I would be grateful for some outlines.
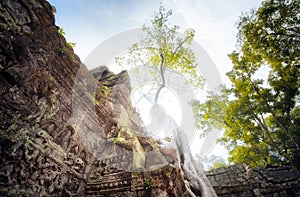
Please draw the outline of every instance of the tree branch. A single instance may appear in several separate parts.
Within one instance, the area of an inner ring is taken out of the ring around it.
[[[182,41],[176,48],[172,54],[174,56],[177,52],[188,39],[190,37],[188,36],[183,40]]]
[[[161,91],[165,86],[165,82],[164,69],[163,67],[165,59],[164,56],[162,48],[160,48],[160,55],[161,59],[160,68],[160,72],[162,80],[162,83],[158,89],[156,94],[154,102],[155,102],[156,105],[157,103],[157,102],[159,95]]]
[[[290,139],[297,148],[297,150],[300,150],[298,145],[297,143],[289,133],[287,130],[278,119],[276,115],[272,109],[272,108],[269,104],[267,100],[266,100],[264,96],[261,95],[258,88],[253,82],[251,79],[251,77],[249,73],[247,73],[252,87],[253,87],[255,91],[264,102],[268,109],[268,110],[274,118],[276,123],[277,123],[277,124],[284,132]]]

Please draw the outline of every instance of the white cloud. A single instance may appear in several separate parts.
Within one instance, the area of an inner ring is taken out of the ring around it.
[[[202,0],[198,1],[194,0],[183,1],[175,0],[171,0],[175,11],[174,12],[182,16],[182,26],[186,28],[190,27],[196,30],[195,40],[207,51],[215,63],[224,82],[228,83],[229,81],[225,75],[232,67],[227,55],[233,51],[236,41],[236,35],[237,31],[235,25],[242,12],[246,12],[260,4],[261,0],[250,1],[230,0],[232,1],[216,0],[206,1]]]

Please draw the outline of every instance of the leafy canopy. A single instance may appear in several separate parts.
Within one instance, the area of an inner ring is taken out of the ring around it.
[[[161,90],[166,86],[165,70],[182,73],[194,87],[201,87],[203,84],[203,78],[197,73],[195,56],[192,50],[188,46],[192,43],[195,33],[194,29],[187,29],[182,36],[178,31],[180,27],[176,25],[172,26],[169,23],[169,19],[172,14],[171,10],[167,11],[161,6],[158,13],[156,13],[151,21],[151,25],[149,26],[144,25],[142,31],[143,29],[144,34],[142,34],[139,42],[132,45],[129,51],[129,56],[127,59],[121,58],[117,58],[117,63],[123,66],[126,65],[133,65],[137,66],[141,65],[145,68],[150,68],[152,74],[156,76],[158,85],[155,92],[155,102],[156,104]]]
[[[221,87],[221,94],[210,93],[207,101],[203,103],[194,103],[194,108],[199,119],[198,126],[207,132],[213,127],[220,129],[221,127],[226,131],[220,141],[227,146],[230,155],[229,161],[235,163],[248,163],[254,166],[260,166],[287,163],[299,165],[300,161],[300,107],[299,103],[300,71],[300,3],[296,0],[265,0],[258,9],[246,14],[241,17],[238,26],[238,46],[236,51],[232,52],[229,56],[233,64],[233,69],[227,75],[232,83],[231,88]]]

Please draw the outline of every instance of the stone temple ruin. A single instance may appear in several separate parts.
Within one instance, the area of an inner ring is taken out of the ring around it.
[[[252,168],[248,165],[242,164],[237,164],[227,167],[219,168],[206,173],[207,178],[208,178],[215,190],[218,196],[243,196],[247,197],[256,196],[266,196],[270,197],[281,196],[300,196],[300,171],[294,170],[287,166],[283,167],[256,168]]]
[[[55,24],[51,5],[45,0],[8,0],[0,2],[0,82],[1,86],[0,105],[0,196],[168,196],[216,196],[212,185],[219,196],[297,196],[299,192],[299,172],[288,170],[282,168],[278,171],[266,170],[254,171],[246,171],[240,166],[234,166],[227,169],[219,169],[206,174],[208,178],[198,169],[189,152],[181,156],[176,149],[167,148],[144,133],[139,115],[132,106],[129,98],[130,92],[129,77],[125,71],[115,75],[103,67],[89,72],[67,44],[65,38],[59,34],[58,28]]]
[[[0,57],[0,82],[1,86],[0,113],[1,122],[0,129],[1,140],[0,145],[0,196],[30,196],[34,195],[49,196],[168,196],[201,195],[200,179],[190,180],[184,171],[175,149],[164,148],[157,142],[144,134],[140,118],[130,103],[130,87],[128,74],[124,72],[115,75],[100,67],[90,73],[67,44],[65,38],[59,34],[59,29],[54,23],[54,17],[51,6],[46,0],[12,1],[0,1],[1,16]]]

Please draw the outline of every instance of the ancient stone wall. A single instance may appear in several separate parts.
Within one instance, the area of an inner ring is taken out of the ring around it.
[[[128,74],[124,72],[114,75],[104,68],[93,70],[91,74],[74,53],[55,24],[51,5],[45,0],[5,0],[0,2],[0,151],[0,196],[83,196],[87,195],[114,196],[182,196],[187,194],[183,173],[179,170],[180,164],[169,165],[176,160],[176,150],[162,149],[157,142],[143,133],[139,116],[131,105],[130,98],[130,87]]]
[[[199,178],[203,173],[199,172],[188,155],[179,155],[176,149],[163,147],[150,137],[144,134],[139,116],[130,102],[130,87],[128,74],[124,72],[115,75],[104,67],[100,67],[90,72],[80,61],[59,31],[55,24],[51,5],[46,0],[0,0],[0,148],[0,196],[148,196],[202,196],[215,196],[210,190],[205,177]],[[260,169],[253,169],[245,165],[234,165],[227,168],[221,168],[207,173],[208,178],[219,196],[300,196],[300,172],[285,167]]]
[[[227,167],[224,167],[207,172],[206,173],[208,178],[215,190],[218,196],[225,197],[241,197],[239,196],[248,197],[258,196],[275,197],[288,197],[292,196],[296,197],[300,196],[300,175],[299,171],[286,167],[262,168],[252,168],[248,165],[238,164]]]

